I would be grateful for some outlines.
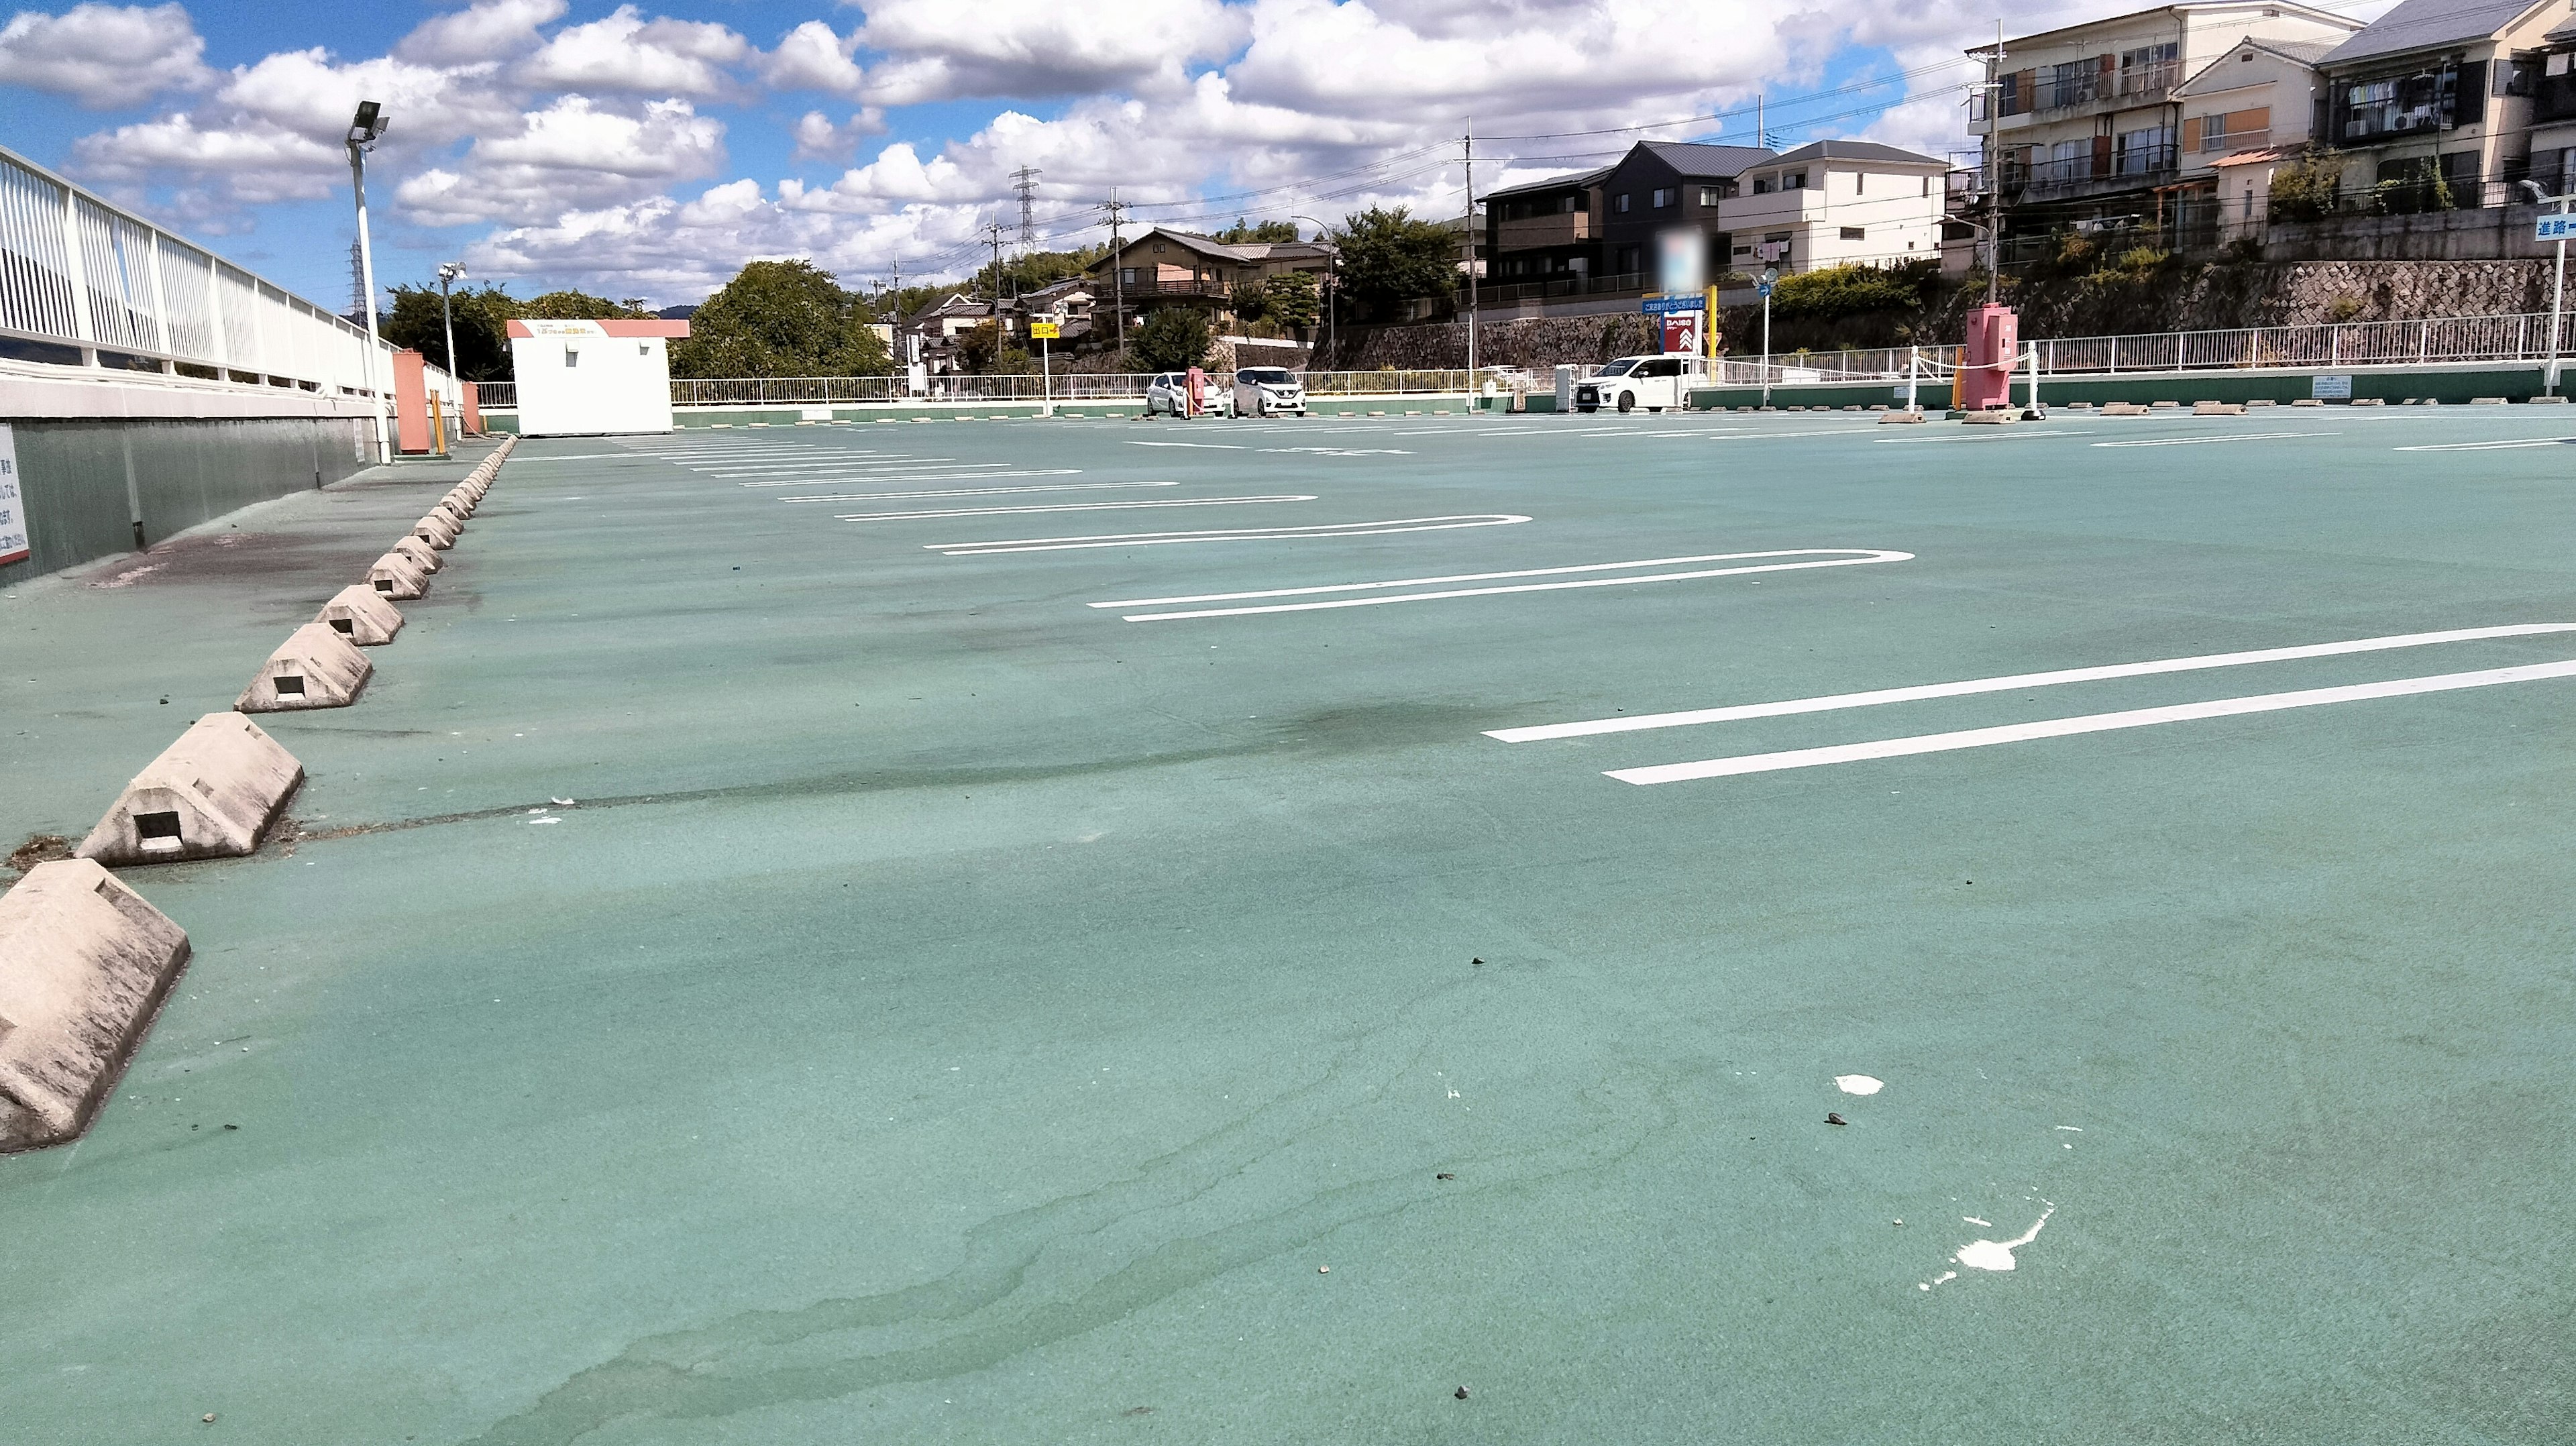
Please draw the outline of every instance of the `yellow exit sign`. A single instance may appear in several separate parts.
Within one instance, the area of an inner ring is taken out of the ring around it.
[[[1054,322],[1031,322],[1030,327],[1030,334],[1033,339],[1051,340],[1060,339],[1060,325]]]

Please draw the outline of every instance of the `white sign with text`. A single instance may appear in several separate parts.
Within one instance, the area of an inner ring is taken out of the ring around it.
[[[14,429],[6,424],[0,424],[0,565],[21,561],[31,556],[29,529],[14,444]]]

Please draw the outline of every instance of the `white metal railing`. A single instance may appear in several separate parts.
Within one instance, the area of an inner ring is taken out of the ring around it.
[[[2097,374],[2275,367],[2358,366],[2548,360],[2549,314],[2533,313],[2033,340],[2042,374]],[[1914,349],[1902,347],[1772,356],[1770,380],[1777,385],[1788,371],[1794,381],[1850,382],[1902,380]],[[1765,377],[1760,360],[1722,358],[1717,382],[1728,385],[1760,385]],[[1919,348],[1922,357],[1954,367],[1961,362],[1958,346]]]
[[[272,387],[365,398],[392,387],[391,348],[380,343],[371,381],[365,329],[132,214],[5,149],[0,149],[0,359],[144,374],[225,387]],[[429,388],[446,398],[451,415],[460,392],[444,369],[426,367]]]
[[[968,402],[1036,403],[1050,393],[1055,401],[1140,400],[1155,373],[1105,374],[1055,374],[1049,390],[1037,375],[943,375],[930,378],[928,393],[910,394],[902,377],[818,377],[707,379],[674,378],[670,384],[674,407],[801,406]],[[1380,370],[1300,373],[1310,396],[1384,396],[1462,394],[1471,388],[1465,369]],[[480,407],[504,411],[516,407],[515,382],[484,382],[477,388]],[[1231,372],[1207,372],[1210,385],[1231,385]]]

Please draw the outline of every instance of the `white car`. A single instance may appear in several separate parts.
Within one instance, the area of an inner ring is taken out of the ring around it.
[[[1190,415],[1189,394],[1189,374],[1185,372],[1156,374],[1150,379],[1145,396],[1145,414],[1149,417],[1159,414],[1183,417]],[[1233,395],[1227,390],[1210,384],[1201,390],[1200,415],[1230,416],[1233,411]]]
[[[1689,388],[1708,384],[1707,359],[1686,352],[1621,358],[1608,363],[1594,377],[1575,383],[1574,406],[1578,412],[1591,412],[1607,407],[1623,413],[1642,408],[1653,412],[1684,407]]]
[[[1266,415],[1291,413],[1303,417],[1306,412],[1306,394],[1302,383],[1288,369],[1276,367],[1239,368],[1235,373],[1233,398],[1236,415],[1257,417]]]

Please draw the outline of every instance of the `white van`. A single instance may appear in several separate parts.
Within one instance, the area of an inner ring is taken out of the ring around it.
[[[1687,352],[1621,358],[1608,363],[1594,376],[1574,385],[1574,406],[1578,412],[1591,412],[1607,407],[1623,413],[1642,408],[1652,412],[1685,407],[1688,389],[1708,386],[1708,360]]]
[[[1234,378],[1234,402],[1236,415],[1253,417],[1291,413],[1301,417],[1306,414],[1306,395],[1303,385],[1293,373],[1283,367],[1246,367],[1237,369]]]

